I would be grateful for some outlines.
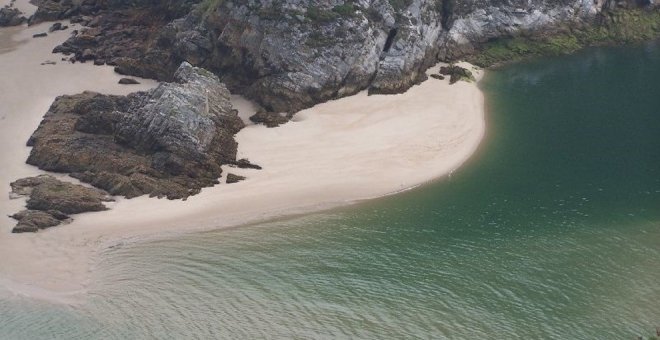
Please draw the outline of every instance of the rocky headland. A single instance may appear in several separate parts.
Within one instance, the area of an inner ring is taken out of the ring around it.
[[[35,0],[38,10],[29,19],[28,24],[67,19],[84,27],[72,31],[71,37],[52,52],[67,54],[70,61],[113,65],[118,74],[158,79],[164,82],[154,90],[123,96],[112,96],[89,92],[57,98],[27,144],[33,147],[27,162],[44,170],[67,174],[111,194],[130,198],[146,195],[182,200],[220,182],[223,165],[259,168],[245,160],[236,160],[237,144],[233,136],[245,126],[230,103],[230,90],[256,101],[261,107],[250,120],[273,128],[287,122],[296,112],[319,103],[367,90],[371,94],[400,93],[428,78],[426,70],[439,61],[454,61],[462,57],[483,67],[528,56],[569,52],[586,45],[649,39],[660,35],[660,13],[653,3],[640,0],[541,0],[519,1],[481,0],[358,0],[354,1],[284,0],[164,0]],[[474,81],[470,70],[450,64],[432,78]],[[0,13],[9,22],[25,21],[9,6]],[[244,177],[231,174],[225,181],[233,184]],[[134,79],[126,78],[119,83],[136,84]],[[58,31],[67,27],[56,22]]]
[[[185,61],[217,73],[232,92],[242,94],[259,103],[267,111],[292,113],[327,100],[353,94],[366,89],[373,93],[398,93],[425,79],[425,70],[438,61],[452,61],[462,58],[481,66],[514,60],[527,55],[565,53],[587,45],[648,39],[660,35],[660,18],[653,2],[641,0],[549,0],[514,1],[486,0],[359,0],[354,1],[282,0],[189,0],[185,1],[109,0],[40,0],[40,7],[30,22],[68,18],[89,26],[55,49],[80,61],[93,60],[114,65],[119,73],[170,81],[180,62]]]

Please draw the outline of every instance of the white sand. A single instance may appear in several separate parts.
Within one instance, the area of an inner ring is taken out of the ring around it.
[[[183,202],[143,198],[117,201],[108,212],[77,215],[72,224],[29,235],[10,235],[14,221],[3,217],[0,221],[0,286],[15,294],[66,302],[73,296],[79,296],[94,279],[93,268],[102,250],[113,244],[173,235],[178,233],[234,226],[292,214],[314,211],[389,194],[419,185],[449,173],[461,165],[477,148],[485,130],[483,97],[476,84],[463,82],[450,86],[447,81],[431,79],[403,94],[388,96],[368,96],[364,93],[319,105],[298,113],[292,122],[278,128],[269,129],[261,125],[250,125],[238,134],[239,158],[245,157],[265,168],[261,171],[224,168],[230,172],[247,176],[246,181],[231,185],[221,184]],[[45,59],[54,59],[45,45],[55,45],[63,32],[45,40],[31,41],[0,57],[0,101],[2,109],[0,113],[0,158],[4,166],[0,171],[0,184],[7,192],[9,181],[41,172],[24,164],[29,151],[24,144],[56,95],[90,90],[119,93],[137,89],[115,85],[118,78],[111,69],[80,65],[38,66]],[[5,195],[0,195],[0,214],[4,215],[21,210],[24,200],[8,201]],[[238,97],[242,117],[247,117],[254,106]],[[32,28],[21,35],[27,36],[40,29]]]

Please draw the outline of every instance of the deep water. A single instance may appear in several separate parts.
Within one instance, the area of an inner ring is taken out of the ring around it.
[[[82,306],[69,307],[15,298],[0,300],[0,339],[253,338],[352,338],[545,339],[627,339],[654,335],[660,319],[660,45],[653,43],[635,47],[590,49],[574,55],[535,60],[490,71],[482,84],[488,103],[488,133],[480,149],[466,165],[450,177],[398,195],[324,213],[108,250],[97,272],[100,278],[93,286],[90,301]]]

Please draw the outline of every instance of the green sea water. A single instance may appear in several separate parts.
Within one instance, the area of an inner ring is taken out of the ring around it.
[[[116,248],[107,251],[97,271],[100,278],[92,287],[89,302],[79,306],[61,306],[15,297],[0,300],[0,339],[114,339],[311,338],[534,339],[628,339],[653,335],[660,322],[660,52],[659,43],[635,47],[592,49],[569,56],[534,60],[490,71],[481,85],[487,96],[488,133],[479,150],[466,165],[450,177],[398,195],[327,212],[244,227]]]

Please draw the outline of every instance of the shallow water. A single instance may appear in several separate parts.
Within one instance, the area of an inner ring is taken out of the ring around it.
[[[453,176],[402,194],[320,214],[107,250],[100,265],[88,304],[70,307],[14,298],[0,300],[0,338],[20,339],[159,338],[356,338],[631,339],[639,335],[650,336],[660,324],[660,91],[656,84],[660,76],[660,45],[650,44],[638,47],[595,49],[564,57],[541,59],[492,71],[482,83],[488,101],[488,134],[477,154]]]

